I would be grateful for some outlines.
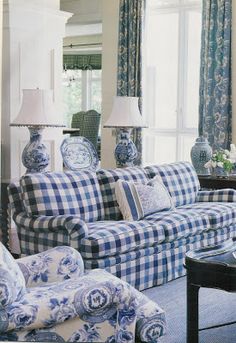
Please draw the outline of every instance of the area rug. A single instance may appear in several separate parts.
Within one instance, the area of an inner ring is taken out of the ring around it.
[[[156,302],[165,310],[168,328],[168,334],[159,341],[162,343],[186,343],[186,277],[182,277],[166,284],[143,291],[143,293]],[[199,326],[200,328],[218,325],[236,321],[236,294],[214,289],[200,288],[199,297]],[[199,334],[199,343],[231,343],[236,342],[236,324],[226,326],[202,331]]]

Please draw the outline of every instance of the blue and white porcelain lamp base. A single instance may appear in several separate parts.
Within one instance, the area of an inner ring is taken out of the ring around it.
[[[41,172],[45,171],[49,163],[49,156],[47,152],[46,146],[42,143],[42,134],[43,128],[41,127],[28,127],[30,134],[30,141],[25,147],[22,154],[22,162],[26,169],[26,173],[30,173]]]
[[[116,161],[117,167],[124,167],[133,166],[133,162],[137,157],[137,149],[135,145],[131,139],[130,140],[131,130],[133,129],[127,128],[119,128],[118,131],[118,143],[116,147],[114,152]]]

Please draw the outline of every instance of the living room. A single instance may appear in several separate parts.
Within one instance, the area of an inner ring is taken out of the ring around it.
[[[190,339],[187,327],[186,280],[185,254],[189,251],[235,239],[234,175],[236,128],[234,113],[236,94],[236,41],[234,37],[236,26],[235,2],[228,0],[145,0],[2,0],[2,24],[1,169],[1,242],[9,248],[16,260],[69,245],[79,253],[64,251],[76,260],[81,273],[83,266],[92,273],[105,268],[104,281],[120,285],[115,278],[122,279],[122,287],[134,297],[145,295],[138,307],[135,319],[139,324],[135,327],[133,319],[121,329],[126,333],[131,332],[140,341],[179,343],[185,342],[188,333],[188,343],[198,342]],[[205,288],[200,294],[199,327],[218,326],[199,333],[199,341],[204,342],[225,343],[234,341],[235,325],[220,327],[222,323],[234,321],[230,306],[235,303],[234,294]],[[49,330],[36,322],[31,325],[0,327],[0,340],[34,340],[47,330],[58,335],[55,339],[69,341],[68,331],[78,331],[75,321],[80,317],[68,316],[63,329],[57,320]],[[101,322],[84,317],[87,332],[91,330],[90,342],[103,341],[110,317]],[[77,126],[76,115],[93,111],[94,116],[89,128],[96,126],[96,143],[83,132],[81,124]],[[34,161],[26,158],[25,148],[30,139],[41,144]],[[134,336],[116,338],[110,327],[105,341],[132,341]],[[38,96],[46,101],[50,115],[42,116],[43,110],[33,111],[39,105]],[[213,177],[214,163],[218,163],[225,176]],[[44,277],[42,273],[27,283],[35,286]],[[63,253],[60,249],[53,252],[52,259],[58,262]],[[73,336],[74,341],[83,341],[81,327],[79,322],[80,334]],[[90,155],[86,161],[81,149],[82,144]],[[92,283],[100,282],[99,275],[91,274]],[[220,160],[216,162],[216,151],[220,151]],[[217,186],[209,186],[212,176]],[[39,165],[39,159],[43,156],[45,165]],[[225,309],[224,315],[212,316]],[[136,288],[137,294],[128,287]],[[213,163],[205,166],[209,159]],[[220,298],[222,303],[215,306]],[[79,190],[74,189],[75,182]]]

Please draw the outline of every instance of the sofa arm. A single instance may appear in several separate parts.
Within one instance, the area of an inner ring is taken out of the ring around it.
[[[204,191],[200,191],[198,192],[196,202],[235,202],[236,200],[236,190],[232,189],[220,189],[218,190]]]
[[[23,212],[19,212],[21,213],[13,214],[13,218],[17,226],[23,227],[27,229],[33,230],[35,233],[50,232],[58,231],[60,229],[64,229],[71,238],[72,239],[76,238],[80,240],[88,235],[88,229],[87,225],[83,220],[76,216],[69,215],[47,216],[29,217]]]
[[[136,312],[137,312],[137,316],[136,335],[137,339],[141,340],[141,342],[159,342],[160,337],[165,336],[167,331],[167,327],[165,313],[163,309],[159,307],[157,303],[154,302],[147,297],[142,293],[142,298],[139,300]]]
[[[84,322],[93,323],[102,323],[107,322],[115,328],[116,336],[116,342],[122,343],[126,337],[126,342],[135,343],[135,337],[136,311],[134,304],[134,300],[128,284],[123,284],[118,278],[112,280],[101,271],[98,270],[94,278],[92,273],[83,276],[78,279],[65,281],[61,283],[49,285],[44,287],[39,287],[28,289],[28,292],[23,295],[20,300],[4,308],[5,317],[4,324],[0,328],[0,332],[6,332],[17,329],[30,330],[52,326],[77,317]]]
[[[64,281],[64,280],[71,279],[82,276],[84,273],[84,264],[81,256],[79,252],[72,248],[68,246],[59,246],[37,254],[18,259],[17,262],[22,271],[25,278],[27,287],[33,287],[41,285],[48,283]]]

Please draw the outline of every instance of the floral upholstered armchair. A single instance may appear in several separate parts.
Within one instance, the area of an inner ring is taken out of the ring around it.
[[[159,338],[165,334],[165,316],[163,310],[156,304],[125,282],[103,270],[97,269],[85,273],[82,259],[78,251],[70,247],[64,246],[57,247],[39,254],[30,256],[15,260],[4,246],[0,242],[0,341],[81,342],[103,342],[112,343],[141,341],[146,342],[158,342]]]

